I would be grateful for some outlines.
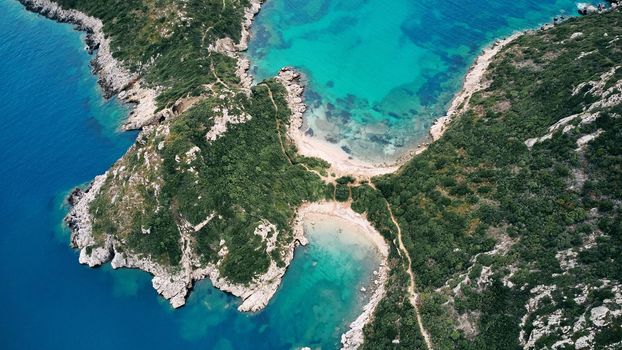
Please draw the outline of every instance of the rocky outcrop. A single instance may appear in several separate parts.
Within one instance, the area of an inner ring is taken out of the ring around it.
[[[86,190],[75,189],[68,198],[68,202],[72,205],[72,209],[65,219],[65,220],[71,231],[71,243],[72,247],[80,250],[79,263],[93,267],[98,266],[110,260],[112,256],[112,241],[107,237],[104,242],[98,242],[93,235],[91,217],[89,210],[91,202],[94,200],[105,182],[108,173],[96,177]]]
[[[88,188],[74,190],[68,200],[72,207],[65,220],[72,231],[71,236],[72,246],[80,251],[80,263],[93,267],[110,262],[113,268],[131,268],[143,270],[153,275],[152,283],[157,292],[170,301],[174,308],[183,306],[193,283],[204,278],[209,278],[215,287],[239,297],[243,300],[239,308],[242,311],[257,311],[265,307],[276,291],[287,267],[293,258],[295,246],[308,244],[302,232],[297,231],[290,244],[282,249],[281,257],[285,267],[279,267],[273,260],[266,272],[245,285],[231,283],[221,276],[218,267],[220,263],[202,265],[193,248],[195,241],[191,231],[196,231],[195,226],[185,225],[180,226],[182,254],[180,266],[164,266],[149,257],[128,251],[127,245],[111,235],[95,238],[92,228],[91,204],[97,196],[108,177],[108,173],[95,178]],[[137,129],[150,124],[162,118],[167,119],[178,111],[166,109],[154,115],[157,90],[142,88],[138,76],[128,71],[112,56],[109,39],[103,34],[103,22],[76,10],[66,10],[51,0],[19,0],[27,9],[57,21],[74,24],[78,30],[86,32],[87,50],[95,56],[92,62],[93,72],[98,75],[99,82],[106,98],[116,95],[123,101],[135,105],[122,129]],[[240,52],[246,50],[248,44],[250,26],[255,15],[259,12],[261,0],[250,0],[250,6],[245,10],[240,43],[234,44],[230,38],[220,39],[210,48],[221,53],[234,57],[238,60],[238,74],[243,86],[250,94],[252,79],[247,73],[250,63],[247,59],[241,57]],[[224,246],[221,258],[225,256],[227,251]]]
[[[176,308],[183,306],[194,283],[208,277],[215,287],[241,298],[243,303],[237,308],[241,311],[258,311],[264,308],[276,292],[285,273],[294,256],[294,250],[299,245],[306,245],[308,242],[301,229],[294,230],[294,236],[291,242],[281,250],[281,258],[284,263],[280,268],[274,260],[265,273],[256,277],[248,284],[235,284],[220,275],[219,267],[220,261],[214,264],[202,265],[194,249],[195,243],[194,239],[195,227],[189,224],[179,226],[181,237],[180,246],[184,247],[180,264],[174,267],[164,266],[146,256],[129,252],[125,243],[117,241],[111,234],[104,237],[94,237],[92,230],[92,219],[90,211],[90,205],[105,183],[108,173],[97,177],[86,190],[74,190],[68,200],[73,206],[69,214],[65,219],[72,232],[71,237],[72,246],[80,251],[79,263],[94,267],[110,262],[114,269],[123,268],[140,269],[153,275],[152,282],[153,288]],[[278,233],[275,226],[262,223],[255,230],[260,234],[266,230],[266,224],[275,238]],[[302,226],[296,220],[295,227]]]
[[[245,285],[231,283],[221,276],[218,267],[221,263],[202,265],[193,248],[195,243],[192,233],[197,230],[195,226],[183,225],[179,228],[181,235],[182,258],[179,266],[165,266],[146,256],[128,251],[126,244],[111,235],[97,237],[93,234],[90,207],[106,182],[108,172],[95,178],[88,188],[74,190],[68,199],[72,207],[65,220],[71,230],[71,246],[79,250],[79,262],[94,268],[110,261],[113,268],[126,268],[141,269],[153,275],[152,286],[176,308],[182,306],[194,282],[209,277],[215,287],[241,298],[243,303],[238,308],[242,311],[257,311],[266,306],[278,287],[287,267],[293,258],[295,246],[308,244],[302,232],[297,232],[289,245],[283,248],[281,257],[285,267],[280,267],[273,261],[266,272]],[[157,90],[141,88],[139,77],[126,69],[112,56],[109,39],[103,34],[103,22],[76,10],[67,10],[50,0],[19,0],[27,9],[59,22],[75,24],[76,29],[87,32],[86,38],[87,50],[96,57],[92,60],[93,73],[97,74],[105,98],[117,95],[122,101],[136,105],[123,125],[123,129],[137,129],[150,124],[163,117],[167,119],[178,111],[166,109],[155,115]],[[235,44],[228,38],[218,40],[212,48],[222,53],[235,57],[238,61],[238,72],[243,86],[250,92],[252,79],[247,73],[250,64],[248,60],[241,57],[240,52],[246,50],[249,38],[249,31],[252,20],[260,9],[261,1],[252,0],[245,12],[242,24],[241,43]],[[227,250],[223,249],[222,259],[227,254]]]
[[[91,63],[94,72],[98,77],[98,81],[101,87],[105,98],[109,98],[117,94],[123,102],[135,105],[122,127],[125,130],[139,129],[158,120],[155,114],[157,90],[142,87],[138,76],[132,73],[123,67],[122,63],[114,58],[110,46],[110,40],[104,34],[102,21],[75,10],[67,10],[51,0],[19,0],[27,9],[59,22],[74,24],[76,29],[87,33],[85,41],[89,52],[96,54]]]
[[[603,114],[602,111],[622,104],[622,79],[616,79],[616,73],[622,69],[622,66],[616,66],[603,73],[597,79],[580,83],[573,90],[572,96],[588,97],[595,100],[583,107],[583,111],[561,119],[548,128],[548,132],[542,136],[527,139],[523,143],[531,150],[537,144],[552,139],[555,133],[560,132],[564,134],[576,129],[594,122]],[[598,131],[579,137],[577,141],[577,151],[581,150],[590,142],[599,136],[604,130],[596,130]],[[573,33],[570,38],[575,37],[577,33]],[[613,117],[619,117],[619,115],[614,113]]]
[[[292,113],[290,119],[290,126],[288,130],[289,136],[292,140],[298,136],[294,135],[301,129],[303,122],[303,115],[306,110],[306,106],[303,99],[304,85],[301,81],[302,77],[300,73],[290,67],[286,67],[281,69],[276,78],[285,88],[287,92],[286,96],[286,100],[288,107]]]
[[[375,275],[374,283],[376,287],[368,303],[363,308],[363,312],[359,315],[355,321],[350,324],[350,329],[345,333],[341,337],[342,350],[354,350],[359,348],[364,342],[364,328],[370,321],[376,308],[385,295],[385,284],[388,278],[388,267],[386,264],[386,260],[382,262],[379,270]]]

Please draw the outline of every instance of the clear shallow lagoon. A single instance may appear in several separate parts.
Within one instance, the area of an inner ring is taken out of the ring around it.
[[[253,25],[249,53],[254,68],[253,73],[258,81],[273,76],[284,66],[294,66],[307,75],[309,82],[306,98],[310,108],[306,116],[306,126],[310,128],[309,134],[334,142],[360,159],[379,162],[395,160],[412,145],[420,142],[427,134],[432,122],[445,113],[447,105],[459,88],[468,68],[484,46],[496,39],[520,30],[551,22],[554,16],[576,14],[576,2],[571,0],[390,0],[298,0],[276,1],[268,0]]]
[[[76,253],[68,247],[69,238],[61,223],[66,210],[63,206],[63,198],[72,187],[90,180],[107,169],[134,141],[135,133],[117,133],[117,125],[127,111],[115,101],[103,101],[88,63],[89,57],[84,50],[80,35],[71,26],[58,24],[25,11],[15,0],[0,0],[0,123],[0,228],[0,297],[3,307],[0,317],[0,349],[243,349],[288,349],[304,346],[334,348],[350,322],[356,318],[365,300],[358,291],[362,285],[367,285],[378,262],[371,246],[360,241],[340,240],[335,226],[308,232],[313,245],[297,250],[295,258],[276,297],[264,312],[251,315],[236,311],[238,300],[215,289],[207,282],[198,283],[185,308],[174,310],[150,287],[150,275],[139,271],[125,270],[114,271],[109,267],[92,269],[78,264]]]

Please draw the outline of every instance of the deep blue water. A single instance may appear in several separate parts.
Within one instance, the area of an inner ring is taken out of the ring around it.
[[[369,245],[339,240],[336,228],[325,232],[309,232],[312,245],[296,251],[296,258],[284,280],[282,289],[264,312],[252,315],[237,312],[238,301],[203,282],[197,285],[186,307],[175,311],[150,287],[150,276],[143,272],[127,270],[114,271],[109,267],[94,269],[79,265],[76,253],[69,248],[67,231],[61,223],[66,210],[63,199],[74,186],[85,183],[104,171],[127,150],[134,140],[136,133],[119,133],[116,129],[127,110],[115,101],[104,101],[88,64],[90,58],[84,50],[81,35],[69,25],[62,25],[25,11],[17,1],[0,0],[0,228],[0,300],[3,306],[0,315],[0,349],[229,349],[233,348],[288,349],[303,346],[330,348],[338,344],[340,335],[359,312],[365,298],[357,290],[368,282],[376,261],[374,252]]]

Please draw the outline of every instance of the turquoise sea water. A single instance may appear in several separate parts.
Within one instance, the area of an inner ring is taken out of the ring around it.
[[[306,116],[306,128],[310,128],[309,134],[334,142],[359,159],[381,162],[395,160],[406,150],[426,137],[431,123],[445,113],[447,105],[457,91],[468,68],[484,46],[496,39],[516,31],[552,22],[554,16],[576,14],[576,2],[571,0],[362,0],[298,0],[269,1],[265,4],[253,25],[249,56],[255,66],[253,72],[258,81],[276,74],[281,67],[294,66],[307,75],[309,82],[306,98],[310,108]]]
[[[135,133],[117,133],[116,128],[126,110],[115,101],[103,101],[88,64],[89,57],[84,50],[80,35],[68,25],[61,25],[25,11],[15,0],[0,0],[0,185],[0,300],[3,306],[0,315],[0,349],[291,349],[302,345],[327,349],[334,348],[347,324],[355,318],[365,300],[358,289],[367,282],[378,260],[369,245],[339,241],[336,229],[308,233],[313,245],[296,250],[296,257],[277,295],[265,311],[252,315],[237,312],[238,300],[213,288],[206,282],[197,285],[186,307],[174,311],[150,286],[150,278],[146,273],[128,270],[113,271],[108,267],[93,270],[78,264],[76,253],[68,247],[68,235],[61,224],[64,213],[63,198],[72,187],[86,182],[107,169],[134,141]]]

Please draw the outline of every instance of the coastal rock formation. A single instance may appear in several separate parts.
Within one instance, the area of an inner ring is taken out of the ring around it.
[[[96,18],[88,16],[81,12],[72,9],[68,10],[64,9],[56,3],[50,0],[19,0],[27,9],[59,22],[74,24],[78,30],[87,32],[86,42],[89,52],[95,52],[95,56],[92,61],[93,73],[98,76],[98,81],[102,88],[104,97],[109,98],[117,94],[122,101],[136,105],[121,128],[125,130],[138,129],[153,122],[158,119],[155,115],[156,107],[155,99],[158,93],[153,89],[148,89],[142,86],[137,75],[130,72],[118,61],[113,57],[109,39],[104,34],[102,21]]]
[[[286,98],[287,104],[292,113],[291,119],[287,130],[287,134],[289,138],[296,147],[299,154],[308,157],[313,157],[323,159],[331,164],[330,172],[336,174],[336,176],[348,176],[352,175],[362,179],[369,179],[373,177],[394,172],[398,169],[399,164],[372,164],[358,159],[354,159],[342,149],[324,140],[308,136],[302,129],[303,123],[303,115],[306,110],[306,106],[304,102],[304,77],[294,69],[290,67],[286,67],[281,69],[276,78],[285,88],[287,92]]]
[[[72,231],[71,238],[72,246],[80,251],[79,263],[94,267],[111,261],[113,268],[136,268],[152,273],[154,288],[175,307],[182,306],[194,281],[209,277],[214,286],[239,297],[243,300],[239,308],[243,311],[256,311],[264,307],[275,292],[292,258],[295,246],[307,243],[302,231],[297,231],[284,247],[279,240],[280,263],[271,260],[265,272],[256,276],[248,283],[231,283],[221,275],[220,266],[228,257],[228,250],[225,244],[219,252],[219,261],[205,264],[197,252],[196,235],[206,227],[213,216],[196,225],[190,225],[187,221],[176,224],[180,237],[179,245],[183,247],[179,267],[163,264],[147,254],[135,253],[127,248],[129,238],[94,231],[93,215],[98,213],[93,207],[93,202],[104,195],[101,189],[126,176],[128,169],[121,160],[113,170],[95,178],[85,190],[76,189],[68,200],[73,207],[65,220]],[[139,76],[124,68],[122,63],[113,57],[109,39],[104,34],[102,21],[72,9],[65,9],[50,0],[20,0],[28,9],[60,22],[73,23],[77,29],[87,33],[86,41],[88,52],[96,54],[91,64],[106,98],[117,94],[122,101],[135,105],[123,126],[124,130],[142,128],[157,121],[169,120],[174,115],[183,113],[199,102],[195,99],[187,98],[178,100],[173,107],[155,113],[158,90],[143,88]],[[243,13],[241,40],[237,45],[229,38],[219,39],[212,47],[218,52],[236,58],[238,67],[237,73],[242,85],[231,88],[245,90],[249,95],[252,79],[247,73],[250,63],[238,53],[247,48],[251,22],[260,9],[260,0],[252,0]],[[147,150],[145,141],[151,137],[166,137],[171,133],[167,123],[156,127],[146,127],[139,136],[137,143],[127,152],[143,159],[147,171],[161,171],[163,164],[162,156],[157,153],[166,147],[166,142],[160,141]],[[214,111],[224,123],[223,127],[213,126],[206,138],[214,142],[226,129],[226,124],[244,123],[250,119],[250,115],[239,111],[240,106],[227,105],[229,100],[235,98],[236,91],[225,89],[219,95],[225,107],[214,107]],[[146,178],[130,175],[125,186],[142,186],[146,183],[157,195],[163,186],[162,177],[155,177],[150,184]],[[274,238],[267,250],[276,250],[278,232],[275,227]],[[195,146],[194,158],[188,156],[187,165],[194,164],[199,148]],[[152,234],[152,227],[141,227],[142,235]],[[134,206],[138,198],[133,195],[128,198]],[[122,200],[120,196],[112,196],[111,201]],[[194,171],[190,165],[188,172]]]
[[[108,239],[105,240],[104,244],[98,245],[92,233],[92,227],[91,216],[89,213],[89,206],[96,197],[104,183],[108,173],[95,177],[92,182],[85,190],[79,189],[74,190],[67,201],[72,205],[72,209],[69,215],[64,219],[71,231],[71,246],[80,250],[79,263],[86,264],[90,267],[99,266],[109,261],[112,256],[112,242]]]
[[[261,6],[261,0],[250,0],[250,5],[245,9],[242,24],[242,28],[240,42],[236,44],[229,38],[222,38],[218,40],[208,48],[212,51],[220,53],[235,59],[237,63],[236,74],[240,80],[240,84],[249,94],[252,85],[253,79],[251,75],[248,72],[250,68],[250,60],[247,58],[242,56],[241,52],[248,50],[248,43],[250,39],[250,27],[255,16],[259,13]]]
[[[258,311],[265,307],[276,291],[293,257],[296,246],[309,244],[302,229],[300,218],[295,221],[294,237],[290,244],[281,250],[283,264],[280,268],[273,260],[266,272],[254,278],[250,283],[244,284],[231,283],[221,276],[218,268],[224,256],[215,264],[202,265],[199,258],[191,247],[195,244],[192,234],[196,231],[194,227],[179,227],[182,241],[180,245],[187,247],[183,251],[181,268],[167,267],[146,256],[127,252],[124,244],[109,235],[105,237],[103,244],[92,233],[92,216],[90,212],[90,204],[95,200],[109,173],[97,177],[86,190],[75,190],[68,200],[74,205],[65,220],[72,231],[71,240],[72,246],[80,251],[79,263],[94,267],[110,262],[113,268],[130,268],[143,270],[153,275],[152,284],[155,290],[170,302],[174,309],[183,306],[186,298],[194,282],[208,277],[215,287],[241,298],[243,303],[237,308],[241,311]],[[261,224],[255,229],[256,233],[265,231],[265,224]],[[268,229],[275,230],[276,226],[272,225]]]
[[[267,241],[269,254],[278,244],[280,263],[271,260],[265,272],[254,277],[246,283],[232,283],[221,275],[221,264],[229,258],[229,250],[223,239],[218,261],[205,263],[197,247],[197,237],[213,218],[213,214],[201,223],[192,226],[187,220],[180,218],[177,223],[181,253],[179,266],[168,266],[148,254],[133,252],[128,247],[128,237],[123,237],[110,233],[94,232],[93,216],[98,214],[98,208],[93,209],[93,202],[111,192],[111,202],[122,201],[133,207],[140,203],[142,195],[137,192],[123,198],[123,192],[137,190],[139,186],[147,186],[157,197],[164,183],[161,174],[149,179],[137,174],[128,174],[130,164],[121,159],[112,170],[98,177],[84,190],[76,189],[68,200],[73,206],[66,220],[72,232],[72,246],[80,251],[79,262],[94,267],[111,261],[113,268],[134,268],[146,271],[153,275],[152,286],[175,307],[182,306],[194,282],[204,278],[210,278],[214,286],[241,298],[240,311],[256,311],[264,307],[275,292],[292,258],[295,246],[307,243],[302,231],[296,231],[285,246],[276,240],[278,233],[274,224],[274,237]],[[128,155],[136,155],[144,161],[144,171],[159,172],[165,164],[159,152],[165,150],[168,143],[162,140],[153,145],[146,142],[151,138],[166,138],[172,131],[167,123],[157,126],[146,126],[155,122],[170,121],[173,115],[183,114],[201,101],[189,98],[178,99],[174,106],[155,113],[158,91],[141,87],[140,77],[130,72],[112,56],[109,39],[104,35],[102,21],[75,10],[66,10],[50,0],[22,0],[23,4],[30,10],[57,21],[75,24],[77,29],[88,32],[86,40],[89,52],[96,52],[93,61],[93,73],[98,76],[106,98],[117,94],[122,101],[136,105],[122,128],[127,129],[144,128],[134,146],[128,151]],[[223,106],[212,107],[212,112],[216,114],[215,123],[205,137],[209,142],[213,142],[227,130],[227,124],[245,123],[251,118],[240,105],[231,105],[238,89],[250,94],[252,79],[247,73],[250,63],[239,54],[247,47],[251,22],[260,9],[260,0],[252,0],[243,13],[241,40],[237,45],[227,37],[218,40],[209,48],[236,59],[238,67],[236,72],[241,82],[240,86],[228,87],[215,93]],[[191,155],[186,154],[184,166],[188,166],[187,172],[196,174],[193,164],[202,151],[195,146]],[[115,191],[109,191],[110,184],[125,178],[127,182],[115,186]],[[153,234],[153,228],[140,226],[143,235]],[[131,219],[124,215],[119,221]],[[101,190],[106,186],[106,194]]]

